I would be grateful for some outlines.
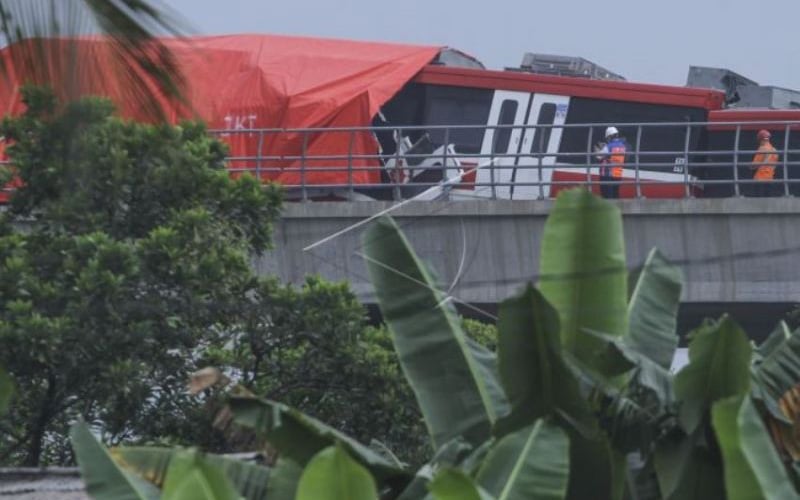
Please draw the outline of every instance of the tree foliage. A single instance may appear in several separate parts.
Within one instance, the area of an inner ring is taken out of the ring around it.
[[[28,110],[22,117],[3,120],[2,133],[12,143],[7,149],[22,185],[12,198],[0,238],[0,363],[16,381],[18,398],[3,423],[0,456],[5,461],[22,461],[28,464],[65,460],[63,441],[67,423],[78,415],[101,425],[109,442],[141,437],[157,416],[166,415],[185,398],[185,379],[207,344],[224,342],[224,332],[239,322],[244,297],[258,284],[250,269],[249,254],[268,249],[272,222],[278,215],[281,194],[275,187],[264,188],[250,176],[232,180],[223,168],[224,146],[209,137],[200,124],[150,126],[123,121],[113,116],[113,107],[105,100],[87,99],[68,104],[61,111],[49,91],[30,87],[24,96]]]
[[[187,122],[177,126],[135,124],[115,117],[109,101],[88,98],[64,106],[45,90],[33,87],[26,90],[27,114],[2,122],[16,176],[22,181],[3,217],[0,244],[0,366],[5,366],[19,386],[12,410],[0,423],[0,461],[8,463],[65,463],[73,460],[65,439],[69,422],[82,415],[109,443],[194,444],[215,452],[235,451],[252,442],[214,428],[215,413],[224,405],[220,391],[210,389],[193,398],[184,389],[190,373],[206,365],[226,367],[228,376],[253,392],[286,402],[367,442],[378,439],[409,463],[421,463],[427,455],[423,423],[409,386],[404,378],[387,328],[368,326],[364,310],[347,286],[310,277],[302,287],[285,286],[272,278],[253,276],[249,256],[269,248],[273,220],[278,216],[280,193],[274,186],[263,186],[249,176],[231,179],[224,168],[225,146],[208,137],[201,125]],[[464,327],[489,346],[497,341],[493,326],[467,320]]]

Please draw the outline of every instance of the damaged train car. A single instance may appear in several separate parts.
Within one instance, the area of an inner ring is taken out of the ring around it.
[[[746,147],[765,120],[773,120],[779,149],[800,140],[784,122],[800,118],[796,113],[778,116],[776,110],[741,116],[730,114],[726,92],[714,89],[632,83],[606,71],[599,78],[485,69],[476,59],[451,48],[269,35],[232,35],[166,41],[189,84],[185,103],[164,102],[169,120],[200,119],[230,147],[229,169],[234,176],[247,171],[264,180],[285,184],[289,198],[351,199],[357,197],[380,199],[447,197],[451,199],[540,199],[554,197],[559,190],[580,184],[598,190],[599,166],[592,149],[608,124],[615,125],[630,145],[619,197],[729,196],[735,194],[726,182],[740,175],[733,164],[746,162]],[[109,96],[125,117],[142,119],[127,101],[110,73],[102,71],[111,61],[103,39],[91,38],[46,40],[43,46],[56,55],[68,45],[94,70],[78,80],[80,93]],[[7,115],[22,112],[18,86],[27,78],[22,71],[14,73],[13,45],[0,52],[13,77],[0,84],[0,104]],[[736,126],[733,139],[728,121],[732,119],[751,120],[752,127]],[[784,176],[794,179],[795,171],[786,167]],[[736,154],[715,154],[719,148]]]

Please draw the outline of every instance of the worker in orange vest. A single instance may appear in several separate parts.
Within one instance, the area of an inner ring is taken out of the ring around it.
[[[626,141],[619,136],[619,132],[616,127],[611,126],[607,128],[605,133],[606,143],[598,148],[598,153],[597,157],[600,161],[600,167],[601,193],[604,198],[619,198],[619,185],[623,176],[623,170],[627,149]]]
[[[770,141],[771,135],[769,131],[765,130],[760,130],[757,134],[757,138],[759,142],[758,150],[754,156],[750,169],[754,171],[753,178],[756,182],[754,190],[754,195],[764,197],[771,196],[776,167],[779,160],[778,154]]]

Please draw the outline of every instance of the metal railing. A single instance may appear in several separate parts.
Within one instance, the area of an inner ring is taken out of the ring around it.
[[[789,148],[793,134],[800,135],[800,121],[741,122],[665,122],[520,125],[407,126],[213,130],[209,133],[230,144],[232,154],[225,159],[233,176],[247,172],[263,180],[277,180],[283,184],[290,200],[333,199],[543,199],[553,197],[559,190],[580,185],[601,193],[610,187],[618,187],[621,197],[770,196],[792,196],[800,193],[800,149]],[[605,128],[614,125],[628,141],[623,179],[616,180],[603,176],[595,147]],[[773,139],[781,144],[775,178],[771,181],[754,180],[751,167],[756,148],[741,148],[743,142],[755,145],[755,128],[762,126],[773,131]],[[724,130],[732,139],[732,148],[711,149],[710,131]],[[379,143],[389,147],[384,153],[375,145]]]
[[[601,192],[607,186],[618,186],[623,197],[766,196],[791,196],[800,191],[800,169],[793,175],[800,162],[800,150],[789,147],[792,134],[800,134],[800,121],[749,122],[664,122],[531,125],[360,127],[214,130],[213,134],[231,143],[236,154],[228,157],[229,169],[235,173],[248,172],[263,179],[276,179],[282,182],[291,199],[302,200],[331,197],[350,199],[475,199],[544,199],[567,187],[582,186]],[[783,145],[776,151],[781,160],[775,165],[777,174],[772,181],[754,180],[751,167],[756,148],[742,148],[743,134],[752,132],[750,143],[755,144],[755,126],[783,131],[772,138]],[[628,143],[623,180],[614,180],[602,174],[593,138],[602,137],[606,126],[618,127]],[[710,149],[709,130],[722,130],[732,136],[732,148]],[[353,145],[364,142],[365,137],[375,138],[389,150],[365,153]],[[471,135],[471,147],[464,147],[465,135]],[[559,139],[550,140],[558,131]],[[671,147],[658,146],[671,143]]]

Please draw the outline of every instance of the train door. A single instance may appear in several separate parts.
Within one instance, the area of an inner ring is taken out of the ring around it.
[[[539,125],[540,127],[526,129],[523,136],[520,159],[514,170],[511,198],[516,199],[539,199],[548,197],[550,192],[550,185],[563,132],[563,128],[555,127],[565,123],[570,97],[536,93],[533,97],[526,123],[530,126]],[[550,128],[546,125],[556,125]]]
[[[520,146],[522,134],[522,128],[504,127],[495,129],[487,129],[483,139],[480,164],[484,165],[493,161],[494,168],[490,165],[477,170],[475,195],[482,197],[506,199],[510,199],[513,172]],[[499,91],[495,91],[487,124],[489,126],[497,126],[524,125],[530,98],[530,94],[523,92]],[[498,157],[493,156],[507,154],[516,156]]]

